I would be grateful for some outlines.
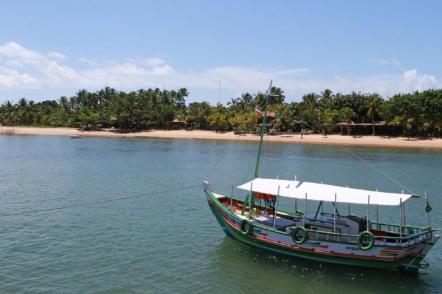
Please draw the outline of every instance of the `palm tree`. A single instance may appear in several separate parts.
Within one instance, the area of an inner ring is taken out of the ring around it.
[[[331,108],[331,105],[333,97],[333,92],[329,89],[325,89],[321,94],[320,100],[319,102],[322,110],[325,110]]]
[[[210,105],[206,102],[192,102],[194,103],[190,103],[188,109],[187,107],[187,112],[188,122],[193,123],[191,124],[196,124],[198,129],[203,129],[207,127],[207,120],[210,110]]]
[[[303,96],[303,102],[302,102],[307,120],[312,126],[316,125],[317,131],[320,132],[320,128],[319,111],[319,95],[318,95],[314,93],[310,93]]]
[[[369,96],[367,102],[367,116],[371,118],[372,124],[372,134],[374,137],[375,133],[375,115],[382,103],[382,100],[378,94],[373,94]]]
[[[350,128],[349,126],[352,121],[352,118],[356,115],[353,110],[349,107],[345,107],[341,108],[338,115],[340,119],[346,122],[347,126],[347,130],[349,137],[350,135]]]

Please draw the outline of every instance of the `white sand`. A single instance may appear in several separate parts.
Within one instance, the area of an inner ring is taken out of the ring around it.
[[[111,137],[134,138],[155,138],[200,139],[212,140],[255,141],[259,140],[259,136],[255,135],[236,135],[232,132],[222,133],[217,133],[213,131],[197,130],[190,131],[182,130],[155,130],[132,133],[118,133],[110,130],[102,131],[88,131],[82,132],[77,129],[71,128],[47,128],[25,127],[3,127],[0,127],[0,135],[12,134],[17,135],[47,135],[70,136],[95,137]],[[298,144],[323,144],[336,145],[357,146],[380,147],[413,148],[442,149],[442,138],[425,140],[413,139],[409,139],[402,137],[395,137],[391,138],[379,136],[367,136],[357,137],[336,135],[336,134],[325,137],[321,135],[315,134],[304,135],[303,140],[298,133],[293,135],[284,135],[266,136],[264,141],[269,142],[291,143]]]

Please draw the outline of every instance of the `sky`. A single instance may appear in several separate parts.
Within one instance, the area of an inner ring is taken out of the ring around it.
[[[337,92],[376,92],[386,97],[398,93],[442,87],[442,1],[237,1],[130,1],[44,1],[0,0],[0,103],[25,97],[37,101],[74,95],[80,88],[95,91],[107,86],[126,91],[152,87],[171,89],[186,87],[190,93],[188,101],[226,102],[244,92],[256,93],[265,90],[270,82],[284,90],[288,101],[299,101],[304,93],[319,92],[327,88]]]

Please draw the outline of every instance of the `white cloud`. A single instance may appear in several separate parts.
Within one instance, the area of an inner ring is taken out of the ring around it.
[[[159,58],[149,58],[145,60],[147,65],[153,66],[157,66],[161,65],[165,63],[163,59]]]
[[[419,74],[417,70],[418,69],[412,69],[410,70],[406,70],[403,74],[403,87],[405,91],[410,90],[408,91],[422,90],[438,86],[438,82],[435,76],[426,74]]]
[[[383,65],[392,65],[400,67],[401,65],[400,61],[396,58],[387,59],[383,58],[372,58],[371,60],[370,58],[370,63],[378,64]]]
[[[27,89],[38,88],[39,84],[37,80],[33,77],[26,73],[20,73],[17,71],[12,69],[6,68],[0,66],[0,89]]]
[[[35,51],[27,49],[14,42],[10,42],[0,47],[0,56],[7,60],[14,60],[18,61],[23,64],[28,65],[36,65],[43,61],[45,58],[43,55]]]
[[[50,58],[52,58],[62,60],[66,58],[66,56],[62,53],[56,51],[52,51],[48,53],[47,52],[47,56]]]
[[[247,91],[254,93],[261,90],[265,90],[270,80],[274,80],[274,84],[284,89],[288,96],[298,98],[303,94],[313,91],[318,92],[326,88],[330,88],[335,92],[348,92],[352,91],[371,92],[375,91],[383,95],[388,95],[398,92],[405,92],[441,86],[435,76],[420,73],[415,69],[408,70],[394,75],[377,75],[358,77],[340,76],[340,75],[324,77],[319,75],[307,68],[273,68],[230,66],[222,66],[198,70],[178,70],[174,68],[161,58],[129,58],[122,62],[114,61],[98,61],[85,58],[80,58],[75,66],[68,63],[68,58],[62,53],[54,51],[47,53],[40,52],[26,48],[14,42],[10,42],[0,46],[0,96],[7,92],[33,89],[41,94],[58,92],[62,95],[69,95],[78,89],[85,88],[93,90],[106,86],[110,86],[123,90],[135,90],[141,88],[165,86],[169,88],[187,87],[191,93],[197,93],[196,99],[210,99],[215,100],[218,95],[218,81],[220,81],[223,95],[227,98]],[[401,64],[395,58],[387,62]],[[387,60],[377,60],[379,64]]]

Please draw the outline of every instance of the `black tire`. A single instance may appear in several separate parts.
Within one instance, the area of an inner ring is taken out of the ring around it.
[[[297,227],[292,230],[291,235],[293,242],[297,244],[301,244],[308,240],[308,234],[306,229],[303,227]]]
[[[357,240],[359,248],[363,250],[368,250],[372,248],[374,246],[375,242],[375,238],[373,234],[369,231],[364,231],[360,233],[359,234]]]
[[[240,224],[240,232],[244,235],[251,235],[253,232],[253,225],[247,220],[242,220]]]

